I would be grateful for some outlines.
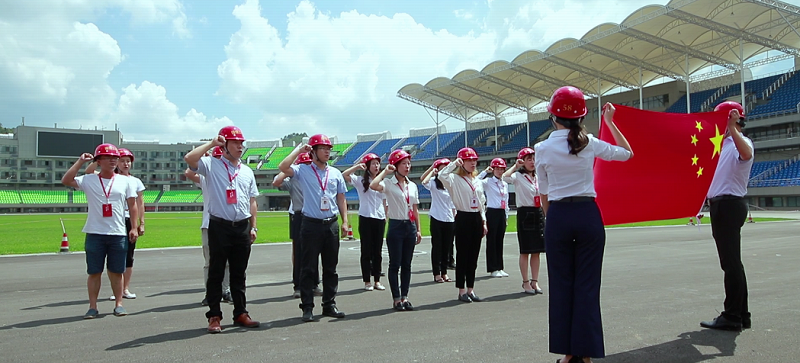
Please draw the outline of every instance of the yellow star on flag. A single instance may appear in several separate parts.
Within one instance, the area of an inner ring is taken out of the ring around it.
[[[698,130],[699,132],[703,130],[703,128],[701,124],[701,122],[697,121],[696,122],[696,126],[695,126]]]
[[[718,126],[715,125],[715,128],[716,136],[708,139],[712,142],[713,146],[714,144],[714,149],[712,155],[712,159],[721,152],[721,145],[724,137],[725,136],[720,134]]]
[[[697,137],[695,136],[697,135],[692,135],[691,138],[691,143],[696,146],[698,141]]]
[[[697,177],[699,178],[703,173],[703,169],[704,168],[700,167],[697,172]]]
[[[699,159],[696,155],[696,153],[692,159],[691,157],[692,161],[692,165],[697,165],[697,163]]]

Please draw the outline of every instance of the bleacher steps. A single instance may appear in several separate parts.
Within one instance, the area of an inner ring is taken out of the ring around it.
[[[705,101],[701,104],[700,108],[700,112],[712,111],[711,105],[714,105],[717,99],[729,89],[732,85],[728,84],[720,88],[714,93]]]
[[[764,91],[761,98],[766,99],[771,96],[774,92],[796,73],[796,71],[792,71],[784,74],[780,77],[771,85]]]

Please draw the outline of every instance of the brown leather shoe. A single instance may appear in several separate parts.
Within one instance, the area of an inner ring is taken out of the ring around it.
[[[259,326],[260,322],[251,319],[248,313],[243,313],[234,319],[234,324],[240,326],[250,328],[254,328]]]
[[[221,317],[215,316],[208,319],[209,323],[208,328],[208,332],[213,334],[220,333],[222,330],[220,323],[221,321]]]

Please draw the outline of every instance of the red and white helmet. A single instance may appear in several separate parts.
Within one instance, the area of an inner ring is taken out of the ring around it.
[[[245,141],[245,137],[243,135],[241,129],[235,126],[226,126],[219,130],[218,134],[223,136],[227,140],[236,140]]]
[[[548,112],[560,118],[569,119],[575,119],[583,117],[587,114],[586,102],[583,94],[578,88],[570,86],[565,86],[556,90],[552,96],[547,106]]]
[[[216,146],[215,148],[214,146],[212,153],[212,157],[221,157],[223,154],[224,153],[222,147],[218,146]]]
[[[108,155],[107,156],[119,157],[120,155],[118,148],[114,145],[109,143],[105,143],[97,146],[95,150],[94,157],[95,162],[100,156]]]
[[[714,110],[716,112],[724,112],[726,116],[730,114],[731,111],[735,109],[739,112],[740,116],[738,124],[743,127],[745,126],[745,116],[744,109],[741,104],[733,101],[726,101],[717,105]]]
[[[312,162],[312,161],[311,157],[309,153],[299,153],[297,157],[295,164],[308,164]]]
[[[447,158],[443,158],[436,160],[433,164],[433,168],[437,168],[440,166],[444,166],[448,165],[451,161]]]
[[[520,150],[517,158],[521,160],[524,159],[527,155],[531,155],[536,153],[535,152],[534,149],[527,147],[525,147]]]
[[[490,166],[493,168],[506,168],[507,166],[505,160],[501,158],[495,158],[491,160]]]
[[[120,158],[125,157],[129,157],[132,163],[134,161],[134,157],[133,153],[129,150],[125,148],[119,148],[118,150]]]
[[[472,160],[478,160],[478,155],[473,148],[466,147],[461,149],[457,152],[457,157],[463,160],[463,161]]]
[[[318,134],[311,136],[309,139],[308,145],[313,147],[319,145],[333,146],[330,140],[326,135],[322,134]]]
[[[369,153],[362,157],[361,162],[362,163],[367,164],[372,160],[377,159],[380,163],[381,158],[376,154],[373,153]]]
[[[389,164],[395,165],[401,161],[406,158],[410,158],[411,156],[410,154],[403,150],[399,149],[394,151],[390,154],[388,161]]]

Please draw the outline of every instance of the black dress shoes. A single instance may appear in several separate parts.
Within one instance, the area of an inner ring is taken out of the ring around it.
[[[472,301],[476,302],[480,302],[484,300],[483,299],[478,297],[474,292],[470,292],[472,293],[469,293],[469,297],[470,297]]]
[[[343,312],[339,311],[335,304],[331,304],[331,305],[323,307],[323,315],[335,318],[343,318],[347,315]]]
[[[310,309],[305,309],[303,310],[302,321],[307,322],[309,322],[314,321],[313,312],[313,310],[309,308]]]
[[[473,301],[469,295],[470,294],[461,294],[463,295],[459,295],[458,300],[466,303],[470,303]]]
[[[393,305],[393,309],[396,311],[404,311],[406,310],[405,305],[401,302],[398,301],[398,302]]]
[[[413,311],[414,309],[413,305],[410,303],[411,302],[407,300],[401,303],[406,311]]]
[[[751,318],[747,317],[748,318],[742,318],[742,328],[745,329],[750,329],[751,327]]]
[[[742,323],[732,321],[726,318],[722,315],[721,315],[711,321],[704,321],[700,323],[701,327],[720,330],[738,331],[742,331]]]

